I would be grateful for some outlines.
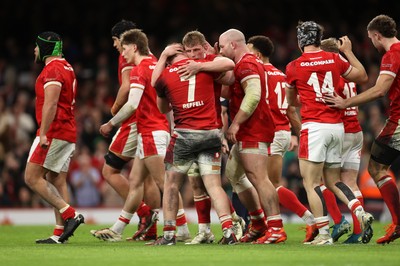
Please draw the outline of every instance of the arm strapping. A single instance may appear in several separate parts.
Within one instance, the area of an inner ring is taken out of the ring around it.
[[[132,115],[133,113],[137,108],[140,102],[140,100],[143,94],[143,90],[141,89],[131,89],[129,93],[129,97],[127,102],[124,105],[118,112],[110,121],[110,123],[114,126],[124,121]]]
[[[247,114],[250,115],[255,111],[261,98],[261,83],[259,78],[252,78],[246,81],[245,91],[245,95],[243,99],[241,104],[240,109]]]

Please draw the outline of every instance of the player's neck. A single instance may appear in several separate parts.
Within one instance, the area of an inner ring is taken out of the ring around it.
[[[312,45],[308,45],[303,48],[304,50],[304,52],[314,52],[319,51],[322,49],[318,46]]]
[[[269,64],[270,62],[269,58],[267,57],[261,57],[260,59],[262,60],[264,64]]]
[[[237,48],[237,50],[235,54],[234,61],[236,64],[245,54],[250,53],[250,50],[246,47],[248,46],[243,46],[245,47],[241,47]]]
[[[139,65],[140,64],[142,60],[150,58],[152,58],[148,55],[139,55],[134,58],[134,63],[135,65]]]
[[[63,58],[60,56],[50,56],[46,58],[45,59],[44,63],[47,64],[51,61],[55,59]]]
[[[395,37],[391,38],[384,39],[386,40],[383,44],[383,45],[385,49],[385,51],[389,51],[392,45],[399,42],[399,40]]]

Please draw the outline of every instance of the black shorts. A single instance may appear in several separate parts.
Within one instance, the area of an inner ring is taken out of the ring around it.
[[[375,140],[372,145],[371,152],[371,159],[381,164],[387,165],[391,165],[400,155],[400,151],[390,147],[387,145]]]

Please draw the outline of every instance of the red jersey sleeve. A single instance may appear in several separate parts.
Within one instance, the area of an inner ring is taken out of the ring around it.
[[[294,66],[294,62],[290,62],[286,67],[285,74],[286,72],[286,83],[288,88],[291,88],[295,86],[295,75]]]
[[[162,73],[156,82],[155,87],[157,94],[157,96],[161,98],[165,98],[166,96],[167,85],[164,79],[165,79],[164,75]]]

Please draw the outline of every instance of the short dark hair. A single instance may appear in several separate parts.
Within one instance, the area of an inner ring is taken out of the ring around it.
[[[133,29],[123,33],[121,36],[121,45],[128,44],[136,44],[140,55],[148,55],[150,54],[150,50],[148,44],[148,39],[145,33],[140,29]]]
[[[367,27],[368,32],[369,31],[376,31],[380,33],[384,37],[388,38],[392,38],[396,36],[397,34],[396,26],[396,22],[390,17],[386,15],[378,15],[370,21]]]
[[[248,39],[247,43],[251,43],[255,49],[256,49],[265,57],[270,57],[271,55],[274,51],[274,45],[271,39],[268,37],[261,35],[255,35],[257,36],[253,36]]]
[[[114,37],[120,38],[123,33],[129,30],[137,28],[135,23],[131,21],[125,20],[123,19],[114,25],[111,30],[111,36]]]

